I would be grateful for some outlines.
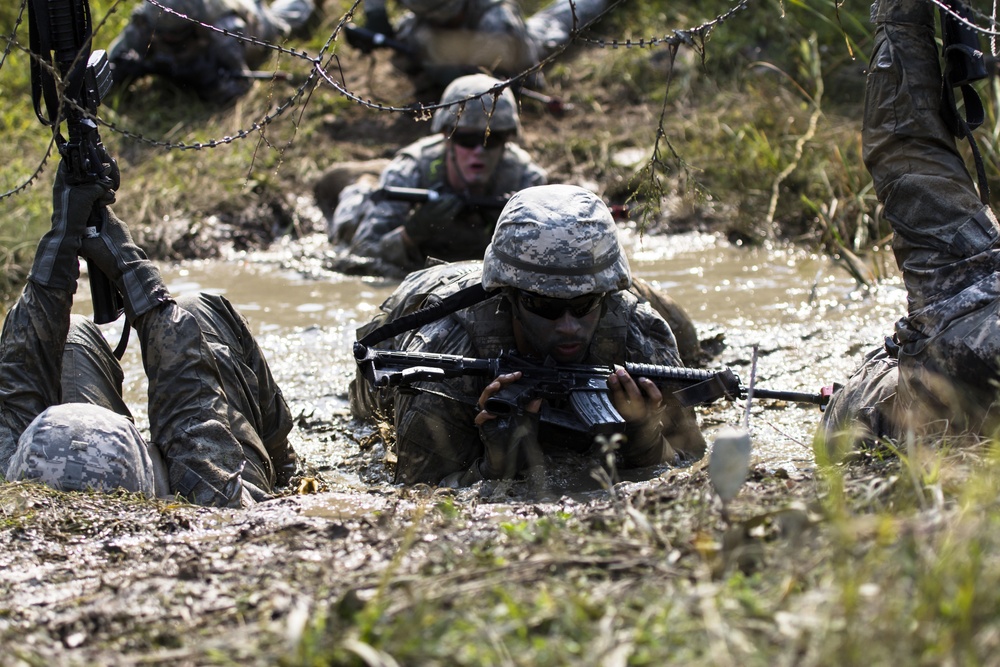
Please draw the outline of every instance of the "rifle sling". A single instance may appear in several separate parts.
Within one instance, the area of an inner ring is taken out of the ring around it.
[[[388,322],[370,332],[358,341],[362,344],[370,347],[395,336],[435,321],[464,308],[477,304],[489,298],[492,294],[484,289],[481,283],[476,283],[460,290],[446,297],[436,304],[421,309]]]
[[[980,96],[971,84],[988,76],[976,33],[962,23],[960,19],[967,19],[968,13],[964,7],[955,8],[958,18],[952,15],[952,8],[946,9],[942,5],[939,9],[942,26],[943,54],[946,62],[943,77],[941,111],[942,117],[954,136],[968,139],[976,169],[977,181],[981,203],[989,205],[990,191],[983,159],[973,131],[982,125],[985,119],[985,110]],[[958,109],[955,88],[961,92],[965,116]]]

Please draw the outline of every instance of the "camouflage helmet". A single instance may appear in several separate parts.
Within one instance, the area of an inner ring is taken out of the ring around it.
[[[119,488],[152,496],[157,495],[153,464],[143,438],[130,420],[106,408],[91,404],[71,403],[49,407],[35,418],[23,433],[6,472],[8,481],[24,479],[38,482],[63,491],[93,490],[108,491]]]
[[[401,4],[423,20],[438,23],[446,23],[458,17],[465,10],[466,0],[400,0]]]
[[[530,291],[549,297],[567,299],[590,293],[612,292],[628,288],[631,283],[629,264],[619,241],[617,227],[607,206],[599,197],[584,188],[568,185],[544,185],[525,189],[515,194],[501,211],[491,243],[486,250],[483,263],[482,284],[486,290],[509,287]]]
[[[519,132],[520,125],[516,99],[508,87],[499,94],[486,94],[478,98],[462,103],[471,96],[481,94],[500,84],[499,80],[484,74],[474,74],[457,78],[450,83],[442,94],[440,103],[452,105],[436,109],[432,122],[432,132],[450,132],[460,128],[485,132],[487,129],[498,132]]]

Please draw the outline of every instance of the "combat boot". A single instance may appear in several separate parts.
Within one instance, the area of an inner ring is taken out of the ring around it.
[[[929,0],[876,0],[871,7],[871,22],[876,25],[887,24],[906,24],[934,26],[934,4]]]

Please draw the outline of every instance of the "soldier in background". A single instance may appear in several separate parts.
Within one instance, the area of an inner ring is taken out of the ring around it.
[[[571,32],[598,17],[605,8],[607,0],[556,0],[526,21],[517,2],[513,0],[399,0],[406,11],[393,26],[389,21],[385,0],[365,0],[365,28],[395,40],[405,52],[396,52],[393,61],[395,66],[415,79],[418,90],[443,88],[459,76],[485,71],[501,78],[509,78],[533,67],[570,39]],[[523,82],[529,87],[541,87],[541,74],[534,74]]]
[[[115,83],[127,86],[132,80],[148,74],[164,77],[180,87],[191,90],[208,102],[225,104],[246,93],[253,83],[252,70],[262,65],[270,54],[267,48],[204,27],[210,26],[260,41],[270,43],[282,40],[305,25],[315,9],[313,0],[278,0],[269,6],[261,0],[156,0],[172,12],[143,0],[133,13],[127,26],[108,47]]]
[[[646,303],[627,290],[633,281],[628,262],[619,241],[616,225],[605,203],[586,189],[566,185],[546,185],[525,189],[513,196],[502,212],[484,261],[436,266],[410,275],[382,307],[385,315],[359,330],[359,339],[386,320],[436,302],[480,281],[488,298],[393,339],[389,347],[408,351],[485,358],[512,351],[538,362],[621,365],[625,362],[681,365],[675,339],[668,324]],[[539,420],[540,401],[533,401],[522,414],[496,415],[481,408],[490,396],[518,379],[519,372],[492,379],[460,377],[437,383],[416,383],[417,392],[392,390],[388,396],[374,394],[361,377],[351,387],[352,415],[366,420],[390,411],[396,430],[397,482],[465,486],[483,479],[510,478],[538,466],[551,451],[588,452],[593,445],[587,437]],[[613,404],[625,420],[625,441],[616,454],[621,467],[643,467],[701,458],[706,447],[693,412],[646,378],[632,378],[623,368],[608,378]]]
[[[400,150],[380,176],[377,189],[364,181],[343,190],[327,231],[331,241],[349,244],[352,253],[378,261],[372,271],[399,278],[426,265],[428,258],[451,261],[482,258],[503,205],[512,193],[527,187],[546,183],[546,172],[515,142],[521,130],[516,101],[508,88],[498,95],[485,92],[501,83],[496,79],[481,74],[461,77],[448,86],[440,101],[451,105],[435,111],[430,129],[435,133]],[[381,187],[400,187],[433,190],[439,197],[421,205],[374,196]],[[464,102],[475,94],[483,97]]]
[[[0,469],[8,480],[30,479],[64,490],[109,490],[120,488],[153,496],[180,496],[201,505],[241,507],[269,498],[275,486],[287,484],[296,467],[296,455],[287,438],[292,425],[291,414],[243,317],[223,297],[203,294],[180,300],[172,299],[156,267],[133,242],[127,227],[107,207],[117,186],[117,167],[109,167],[109,176],[94,184],[68,185],[65,166],[61,164],[54,183],[52,227],[40,240],[25,289],[6,317],[0,337]],[[123,371],[99,328],[92,321],[70,313],[80,271],[78,255],[109,277],[123,295],[125,315],[138,336],[149,387],[150,440],[142,438],[122,397]],[[92,214],[102,216],[100,235],[87,234]]]

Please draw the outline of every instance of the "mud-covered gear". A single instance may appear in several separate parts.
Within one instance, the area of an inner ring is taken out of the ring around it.
[[[130,420],[105,408],[87,404],[63,404],[49,407],[36,418],[21,435],[17,451],[6,470],[6,479],[10,481],[27,480],[45,484],[61,491],[111,491],[119,488],[153,497],[157,495],[156,474],[148,445]],[[158,450],[155,456],[161,466]],[[162,468],[159,473],[163,480]]]
[[[84,238],[80,248],[80,254],[98,268],[117,286],[123,297],[126,315],[130,323],[138,317],[170,299],[169,293],[160,276],[158,269],[147,257],[144,251],[135,244],[128,228],[110,209],[106,208],[99,212],[103,218],[100,231]]]
[[[270,50],[260,44],[241,40],[204,27],[210,26],[262,42],[277,42],[305,24],[314,11],[314,0],[278,0],[269,6],[261,0],[162,0],[158,3],[177,12],[167,12],[149,2],[141,2],[133,12],[128,25],[113,41],[108,50],[116,84],[147,74],[162,76],[182,87],[190,88],[202,98],[215,103],[225,103],[248,91],[253,81],[243,74],[262,65],[270,55]]]
[[[473,424],[477,410],[473,404],[491,380],[467,376],[434,383],[419,383],[415,386],[435,393],[405,392],[371,393],[364,380],[356,380],[351,386],[351,406],[353,415],[367,419],[379,413],[390,415],[396,427],[398,461],[395,478],[403,483],[438,482],[458,472],[460,478],[486,455],[480,429]],[[453,354],[477,358],[498,357],[502,352],[518,349],[513,330],[511,306],[504,295],[497,295],[386,342],[385,346],[408,351]],[[666,322],[629,292],[611,293],[582,364],[612,364],[631,361],[670,365],[680,365],[675,340]],[[701,458],[706,447],[692,409],[681,407],[671,395],[664,400],[664,413],[654,434],[643,424],[629,434],[633,436],[618,452],[623,467],[639,467],[677,460]],[[381,308],[390,316],[423,308],[483,279],[481,262],[465,262],[429,268],[409,275]],[[567,449],[585,453],[593,444],[551,424],[538,425],[537,439],[542,451]],[[381,318],[359,330],[359,337],[382,322]]]
[[[149,380],[150,434],[164,455],[170,474],[171,488],[201,504],[239,504],[241,476],[268,493],[278,481],[287,482],[295,465],[295,454],[286,438],[292,426],[291,414],[244,319],[225,298],[201,293],[154,311],[139,320],[137,327],[143,345],[144,363]]]
[[[439,235],[454,223],[455,218],[464,206],[461,198],[453,194],[442,194],[437,199],[418,206],[403,225],[409,237],[419,245]]]
[[[520,123],[517,102],[509,88],[502,89],[500,93],[486,93],[502,84],[499,80],[484,74],[473,74],[455,79],[450,83],[441,96],[440,103],[451,105],[435,110],[432,122],[432,131],[449,134],[453,132],[474,131],[481,134],[488,131],[506,134],[516,134],[520,132]]]
[[[562,185],[546,185],[522,190],[510,199],[500,215],[492,241],[485,252],[482,281],[486,290],[510,287],[554,298],[569,299],[585,294],[611,292],[628,288],[632,281],[627,258],[619,242],[616,224],[606,204],[592,192],[578,186]]]
[[[415,247],[403,238],[402,229],[414,207],[411,203],[386,199],[376,201],[368,191],[362,204],[357,202],[360,192],[341,202],[334,214],[334,226],[339,229],[354,225],[346,216],[361,216],[349,247],[352,253],[381,261],[380,273],[400,277],[425,266],[429,257],[450,261],[481,259],[490,241],[500,208],[463,206],[451,224],[444,227],[440,233]],[[441,193],[462,196],[448,183],[445,164],[448,149],[446,137],[436,133],[402,149],[382,173],[377,188],[392,187],[428,189]],[[546,172],[516,143],[507,143],[491,180],[482,197],[507,197],[512,192],[546,182]]]
[[[992,210],[983,205],[941,109],[942,74],[934,27],[934,5],[927,0],[879,0],[871,14],[877,26],[868,75],[863,133],[863,153],[885,216],[893,230],[893,251],[907,291],[907,314],[897,323],[893,343],[899,347],[897,372],[879,355],[870,355],[856,377],[868,385],[857,388],[845,409],[828,410],[821,431],[830,434],[857,421],[876,434],[881,426],[872,420],[885,412],[895,415],[892,437],[911,425],[919,435],[982,433],[994,427],[1000,354],[1000,280],[1000,227]],[[893,406],[865,399],[869,396],[889,396],[892,379],[898,378]]]
[[[28,279],[40,285],[75,292],[79,271],[79,261],[77,256],[88,221],[100,202],[109,197],[110,180],[92,183],[73,185],[67,183],[66,165],[61,162],[57,171],[53,189],[53,210],[50,230],[43,235],[38,245]]]

